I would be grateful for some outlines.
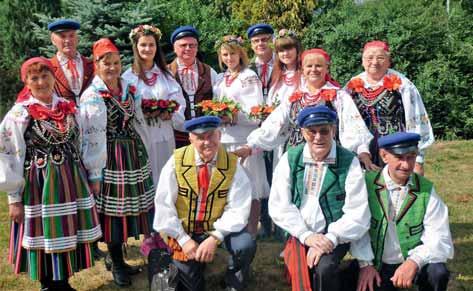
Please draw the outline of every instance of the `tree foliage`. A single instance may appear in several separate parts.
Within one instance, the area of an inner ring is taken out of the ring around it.
[[[299,32],[303,30],[308,23],[312,20],[312,16],[317,3],[317,0],[294,0],[290,1],[280,0],[273,1],[265,0],[260,1],[248,0],[244,0],[240,1],[233,1],[232,7],[233,11],[233,17],[243,20],[246,27],[256,23],[262,22],[270,24],[277,28],[288,28]]]

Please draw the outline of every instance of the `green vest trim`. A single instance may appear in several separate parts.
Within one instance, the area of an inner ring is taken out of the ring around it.
[[[408,255],[408,251],[423,243],[420,239],[424,229],[423,221],[433,185],[429,180],[417,174],[413,174],[411,177],[413,185],[409,188],[409,192],[396,218],[396,228],[402,254],[405,260]],[[388,223],[387,218],[389,203],[389,195],[385,183],[382,171],[377,172],[367,172],[365,176],[367,186],[369,206],[371,213],[371,220],[369,232],[374,256],[374,265],[379,269],[381,266]]]
[[[336,148],[336,163],[328,166],[321,188],[319,197],[319,201],[326,223],[325,233],[327,231],[329,224],[340,219],[343,214],[342,208],[344,206],[346,194],[345,189],[345,181],[351,164],[355,154],[337,145]],[[302,195],[304,194],[304,177],[305,167],[303,159],[303,150],[305,143],[288,149],[288,159],[290,167],[290,174],[292,181],[292,186],[291,190],[292,196],[292,202],[299,208],[301,204]]]

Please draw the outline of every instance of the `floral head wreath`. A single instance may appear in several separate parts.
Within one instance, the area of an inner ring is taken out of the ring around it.
[[[224,44],[235,44],[241,46],[245,45],[244,44],[244,41],[241,36],[229,35],[228,35],[216,41],[215,48],[218,49]]]
[[[156,27],[152,25],[144,24],[146,25],[140,25],[137,27],[131,30],[129,37],[132,42],[135,42],[135,39],[136,35],[140,32],[144,34],[142,35],[155,35],[158,41],[159,41],[162,35],[161,31]]]
[[[297,38],[297,34],[294,31],[286,29],[280,29],[278,33],[275,38],[275,40],[282,38]]]

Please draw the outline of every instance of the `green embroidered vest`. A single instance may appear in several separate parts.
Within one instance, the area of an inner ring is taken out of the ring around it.
[[[319,197],[319,201],[326,223],[325,233],[329,224],[339,219],[343,214],[342,208],[345,202],[345,182],[348,171],[355,154],[337,145],[336,148],[336,163],[328,166],[321,188]],[[288,149],[288,159],[290,167],[290,173],[292,180],[292,202],[299,208],[301,204],[301,199],[304,192],[304,177],[305,167],[303,159],[303,150],[305,143]]]
[[[408,251],[414,248],[422,243],[420,239],[424,229],[423,221],[433,185],[429,180],[417,174],[412,174],[412,179],[413,185],[409,188],[409,192],[404,201],[396,218],[396,228],[402,254],[405,259],[408,255]],[[387,190],[382,172],[367,172],[365,177],[367,186],[368,194],[369,206],[371,213],[371,220],[369,232],[371,239],[371,243],[374,255],[374,264],[378,269],[381,267],[388,222],[389,195]]]
[[[195,162],[195,151],[194,146],[190,145],[175,150],[174,154],[175,162],[176,176],[178,187],[178,193],[176,201],[176,208],[178,217],[182,222],[184,230],[189,234],[194,231],[197,214],[198,205],[198,199],[200,194],[197,175],[197,168]],[[226,152],[224,148],[220,146],[215,167],[212,171],[207,196],[207,200],[204,219],[202,227],[205,232],[213,230],[213,223],[222,216],[225,207],[227,203],[227,196],[233,180],[237,164],[237,158],[234,154]]]

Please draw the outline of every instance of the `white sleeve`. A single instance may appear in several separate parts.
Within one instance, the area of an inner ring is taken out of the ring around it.
[[[245,172],[238,161],[237,167],[227,198],[227,202],[222,215],[219,219],[217,219],[213,225],[215,229],[214,234],[216,234],[221,241],[227,234],[241,231],[247,224],[251,206],[251,183]]]
[[[242,109],[238,113],[238,117],[237,124],[244,126],[257,126],[259,123],[259,121],[250,119],[248,116],[253,106],[257,106],[263,104],[264,100],[262,92],[262,86],[261,82],[257,76],[252,70],[250,74],[244,74],[247,76],[246,80],[239,80],[245,82],[251,83],[242,88],[236,93],[241,94],[241,99],[245,100],[241,104]],[[239,87],[239,84],[234,85]]]
[[[22,202],[21,193],[25,183],[23,175],[26,146],[24,138],[24,134],[29,122],[29,116],[27,110],[19,104],[16,104],[7,114],[0,125],[0,191],[8,192],[8,204],[19,202]]]
[[[369,143],[373,137],[367,127],[351,97],[345,90],[341,89],[337,91],[337,99],[336,101],[337,113],[339,117],[339,124],[338,128],[340,141],[342,146],[358,154],[365,152],[369,153]]]
[[[172,155],[162,169],[157,186],[155,198],[155,215],[153,225],[154,230],[158,232],[163,232],[176,239],[182,247],[191,237],[186,233],[178,216],[175,204],[177,199],[178,186],[175,171],[175,164],[174,155]]]
[[[424,230],[421,237],[422,244],[416,247],[408,252],[409,257],[417,263],[421,269],[426,263],[443,263],[453,258],[454,251],[448,218],[448,209],[433,188],[429,200],[423,222]]]
[[[359,239],[369,230],[371,216],[368,205],[367,190],[363,171],[357,158],[354,157],[349,169],[345,184],[345,193],[346,191],[345,203],[342,209],[343,213],[342,217],[329,225],[327,234],[328,236],[332,235],[337,238],[337,243],[348,243]]]
[[[312,233],[306,224],[298,208],[292,202],[292,198],[291,189],[292,179],[290,176],[290,168],[288,160],[287,151],[281,158],[273,174],[273,178],[271,190],[268,203],[269,214],[271,217],[274,223],[304,243],[305,238]]]
[[[208,66],[210,67],[211,77],[211,83],[213,87],[216,83],[218,78],[217,79],[218,75],[218,74],[212,67]]]
[[[365,232],[365,234],[359,239],[351,242],[350,245],[350,252],[352,256],[356,259],[361,262],[367,262],[371,263],[374,259],[374,254],[372,250],[371,243],[371,239],[369,233],[370,232]]]
[[[260,127],[256,129],[251,132],[247,139],[248,144],[252,147],[257,147],[261,148],[265,150],[271,150],[276,148],[285,142],[287,138],[287,132],[289,128],[290,106],[291,106],[289,102],[283,102],[264,120]]]
[[[107,109],[105,104],[101,97],[96,94],[93,90],[88,90],[81,96],[80,107],[80,119],[82,134],[82,142],[81,149],[84,165],[88,171],[88,177],[89,181],[102,180],[102,170],[106,167],[107,153],[107,140],[106,136],[107,116]]]
[[[432,127],[427,113],[420,94],[414,84],[406,78],[402,78],[402,82],[403,84],[401,88],[402,99],[405,112],[406,126],[406,131],[410,132],[414,132],[420,135],[421,139],[419,143],[419,154],[417,157],[416,162],[420,163],[424,163],[424,153],[427,147],[434,143],[434,137]]]
[[[179,109],[174,113],[173,112],[172,118],[173,128],[180,131],[185,131],[184,127],[185,117],[186,103],[185,99],[183,95],[182,89],[178,82],[173,78],[169,76],[166,76],[169,93],[168,99],[176,101],[179,105]]]

